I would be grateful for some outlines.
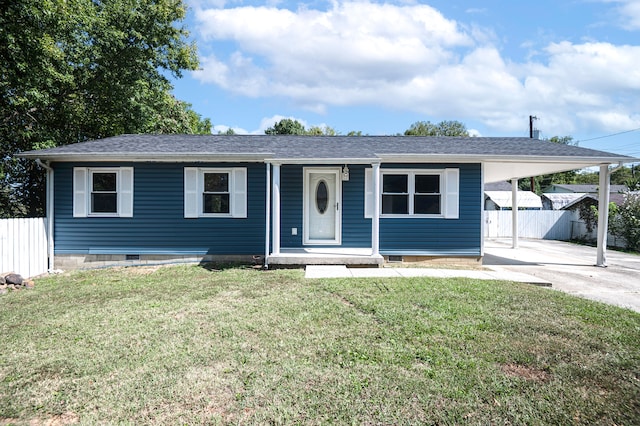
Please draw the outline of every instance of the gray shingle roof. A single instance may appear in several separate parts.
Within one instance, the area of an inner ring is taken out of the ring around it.
[[[561,158],[604,159],[614,162],[625,160],[631,162],[632,158],[606,152],[526,138],[494,137],[461,138],[455,137],[366,136],[307,136],[271,135],[189,135],[144,134],[140,135],[123,135],[47,149],[21,153],[22,157],[49,159],[53,161],[92,157],[102,160],[111,157],[139,159],[199,157],[232,156],[256,160],[261,159],[350,159],[373,160],[399,156],[444,156],[498,159],[502,157],[514,158],[551,157]]]

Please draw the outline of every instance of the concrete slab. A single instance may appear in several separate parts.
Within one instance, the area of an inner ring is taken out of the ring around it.
[[[550,282],[554,289],[578,296],[611,304],[640,312],[640,255],[608,250],[606,254],[608,267],[604,268],[595,266],[597,254],[596,248],[582,245],[558,241],[520,239],[518,249],[511,248],[511,239],[492,239],[485,241],[485,253],[483,264],[494,271],[504,273],[521,273]]]
[[[345,265],[308,265],[305,270],[305,277],[310,279],[331,278],[371,278],[378,277],[382,278],[419,277],[450,278],[463,277],[482,280],[494,280],[511,281],[527,283],[534,283],[540,285],[551,285],[541,279],[520,273],[488,271],[442,269],[420,268],[349,268]]]

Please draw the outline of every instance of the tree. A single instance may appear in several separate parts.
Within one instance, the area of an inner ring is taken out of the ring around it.
[[[434,124],[429,121],[419,121],[412,124],[403,134],[407,136],[448,136],[469,137],[469,134],[464,124],[458,121],[442,121],[437,124]]]
[[[265,134],[270,135],[291,135],[330,136],[334,136],[338,134],[335,129],[328,126],[313,126],[308,129],[306,129],[304,125],[298,121],[290,118],[285,118],[275,123],[272,127],[265,129]]]
[[[265,129],[265,134],[270,135],[305,135],[306,131],[305,127],[299,121],[287,118],[275,123],[272,127]]]
[[[182,0],[22,0],[4,3],[0,21],[0,194],[0,216],[42,215],[44,208],[44,173],[33,162],[17,159],[14,155],[23,151],[56,146],[125,133],[209,133],[211,128],[210,120],[202,119],[187,103],[175,99],[170,93],[172,87],[165,73],[179,78],[183,70],[197,69],[196,46],[187,42],[188,31],[179,25],[186,15]]]
[[[624,238],[627,249],[640,251],[640,193],[624,192],[624,200],[621,206],[615,210],[614,218],[610,220],[610,229],[613,234]]]

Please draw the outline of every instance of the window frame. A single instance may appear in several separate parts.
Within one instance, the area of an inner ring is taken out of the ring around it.
[[[444,187],[444,170],[424,169],[385,169],[381,171],[380,217],[385,218],[402,217],[400,218],[413,217],[435,217],[439,218],[444,217],[443,208],[443,199],[442,195]],[[440,196],[440,212],[432,214],[415,213],[415,195],[436,195]],[[383,213],[383,204],[382,200],[384,195],[402,195],[408,197],[407,202],[407,213]],[[439,190],[438,194],[416,193],[415,188],[415,177],[424,175],[438,176],[439,182]],[[383,191],[384,183],[384,177],[387,175],[403,175],[407,176],[407,193],[386,193]]]
[[[117,168],[88,168],[87,171],[88,186],[87,193],[87,217],[107,217],[118,216],[119,213],[118,204],[119,195],[120,173]],[[115,211],[111,212],[97,212],[93,211],[94,204],[93,199],[94,194],[110,194],[114,192],[116,196],[115,205]],[[115,174],[115,191],[94,191],[94,183],[93,176],[96,174]]]
[[[184,167],[184,218],[194,219],[195,218],[247,218],[247,185],[248,183],[246,167]],[[212,192],[204,192],[204,181],[206,173],[212,173],[219,174],[226,173],[228,177],[229,213],[204,213],[204,195]]]
[[[364,218],[373,218],[373,211],[374,199],[379,201],[379,218],[429,218],[460,219],[459,209],[460,205],[460,168],[443,168],[439,169],[417,168],[380,168],[380,183],[379,187],[380,193],[376,196],[373,190],[373,168],[365,168],[364,213]],[[408,213],[382,213],[384,175],[406,174],[408,178],[408,209]],[[439,175],[439,193],[434,195],[440,195],[440,214],[423,214],[414,212],[415,195],[431,195],[427,193],[415,193],[415,178],[419,175]]]
[[[74,167],[72,177],[73,196],[72,194],[73,214],[73,218],[128,218],[133,217],[134,170],[134,167]],[[95,192],[93,188],[93,176],[97,173],[114,173],[116,178],[116,212],[93,212],[92,194],[96,193],[113,193],[111,192]]]

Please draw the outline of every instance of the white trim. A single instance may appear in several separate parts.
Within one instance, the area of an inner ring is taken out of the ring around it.
[[[119,217],[133,217],[134,178],[133,177],[134,171],[133,167],[120,167],[117,179],[118,184],[117,191],[117,202],[118,206],[117,208]]]
[[[268,269],[269,261],[270,247],[271,213],[271,164],[267,162],[266,164],[266,177],[265,200],[265,250],[264,267]]]
[[[341,167],[306,167],[302,169],[304,173],[303,184],[303,245],[341,245],[342,211],[342,192]],[[334,240],[325,240],[313,239],[309,237],[310,223],[310,215],[308,209],[309,202],[312,195],[309,190],[309,181],[311,173],[335,175],[335,197],[337,205],[330,208],[336,208],[334,226]]]
[[[373,163],[372,166],[373,188],[372,187],[373,197],[372,204],[373,202],[372,223],[372,256],[379,256],[379,225],[381,201],[380,200],[380,163]]]
[[[518,187],[518,178],[511,179],[512,191],[512,248],[517,250],[518,246],[518,199],[517,195]]]
[[[372,218],[374,214],[375,196],[373,173],[374,173],[374,167],[379,172],[380,168],[380,164],[378,163],[372,168],[365,168],[364,191],[364,218]]]
[[[73,172],[73,217],[119,217],[123,218],[128,217],[133,217],[134,189],[134,167],[74,167]],[[111,212],[103,213],[91,211],[91,197],[93,190],[93,181],[92,177],[94,173],[115,173],[116,177],[116,212]]]
[[[247,218],[247,169],[244,167],[230,168],[212,167],[184,167],[184,218]],[[204,213],[203,209],[204,177],[205,173],[226,173],[228,177],[229,209],[229,213]]]
[[[382,218],[445,218],[446,199],[447,195],[444,190],[445,188],[445,169],[402,169],[381,169],[380,172],[380,216]],[[394,175],[393,174],[408,175],[408,191],[406,195],[408,198],[408,214],[386,214],[382,212],[382,203],[383,193],[382,184],[385,175]],[[415,177],[416,175],[439,175],[439,194],[433,194],[440,196],[440,214],[414,214]]]
[[[280,225],[280,176],[281,168],[280,164],[273,164],[272,201],[272,241],[272,254],[277,256],[280,252],[280,240],[281,236]]]
[[[446,168],[443,173],[444,181],[441,185],[444,189],[444,196],[442,200],[442,213],[446,219],[459,219],[459,198],[460,200],[459,188],[460,172],[459,168]]]
[[[596,266],[601,267],[606,267],[607,265],[606,255],[608,226],[608,220],[610,193],[610,173],[608,165],[601,165],[599,169],[599,185],[598,208],[597,242]]]
[[[86,167],[75,167],[73,170],[73,217],[87,217],[87,207],[88,203],[87,188],[88,182],[87,177],[88,171]]]

